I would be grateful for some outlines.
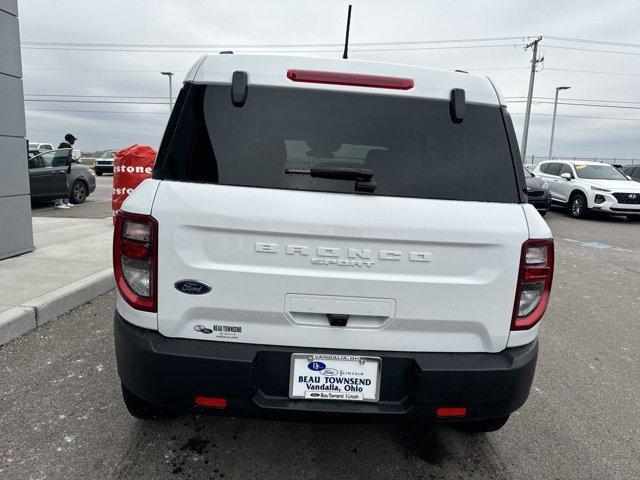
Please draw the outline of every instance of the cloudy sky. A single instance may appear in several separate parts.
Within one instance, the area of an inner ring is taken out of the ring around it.
[[[350,58],[390,61],[448,69],[465,69],[475,74],[490,75],[513,102],[508,105],[520,140],[522,133],[524,98],[527,93],[531,52],[522,50],[526,37],[543,35],[541,46],[545,60],[536,79],[534,94],[539,102],[550,102],[557,86],[572,86],[560,94],[563,102],[583,105],[559,105],[554,153],[561,156],[640,157],[640,45],[640,32],[637,21],[640,17],[640,2],[629,0],[566,1],[552,0],[419,1],[337,0],[318,1],[108,0],[19,0],[28,135],[31,140],[58,142],[68,130],[80,138],[78,145],[83,150],[114,148],[136,143],[158,146],[168,115],[168,80],[159,71],[175,71],[174,97],[186,72],[203,51],[241,50],[302,51],[304,55],[338,56],[340,48],[333,45],[343,42],[346,5],[353,3]],[[548,154],[553,104],[534,104],[528,152],[540,156]],[[427,43],[429,40],[489,39],[464,42]],[[575,42],[565,38],[593,40],[612,43]],[[306,45],[296,49],[278,45]],[[355,45],[374,42],[387,45]]]

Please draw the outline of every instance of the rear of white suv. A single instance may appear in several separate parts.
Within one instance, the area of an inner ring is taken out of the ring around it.
[[[144,182],[126,201],[115,225],[114,263],[119,291],[115,321],[116,351],[125,400],[132,414],[145,418],[164,410],[256,415],[266,417],[319,417],[333,415],[463,420],[481,431],[498,428],[527,398],[537,359],[537,328],[549,299],[553,265],[553,245],[548,227],[526,199],[526,190],[511,121],[490,80],[464,74],[391,64],[311,58],[217,55],[202,58],[188,75],[168,125],[151,180]]]

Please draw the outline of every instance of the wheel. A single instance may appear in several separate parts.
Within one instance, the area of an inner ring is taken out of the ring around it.
[[[571,196],[568,205],[570,215],[575,218],[579,218],[584,217],[587,211],[587,201],[585,196],[581,193],[576,193]]]
[[[95,170],[95,172],[97,176],[101,176],[103,175],[103,171],[101,170]]]
[[[88,195],[88,188],[85,182],[81,180],[76,180],[72,186],[70,198],[71,202],[75,204],[79,204],[83,203],[86,199]]]
[[[482,420],[476,421],[472,421],[460,424],[460,428],[468,433],[473,433],[471,434],[480,433],[493,432],[499,430],[505,425],[509,418],[509,415],[502,417]]]
[[[175,413],[163,407],[150,403],[136,395],[123,385],[121,384],[123,400],[128,411],[133,417],[144,420],[159,419],[167,419],[176,416]]]

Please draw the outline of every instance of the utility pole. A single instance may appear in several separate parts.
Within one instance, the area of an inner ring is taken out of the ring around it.
[[[175,75],[171,72],[159,72],[163,75],[164,75],[168,76],[169,80],[169,112],[171,113],[173,105],[172,94],[172,76]]]
[[[542,39],[541,35],[524,47],[525,50],[532,48],[533,55],[532,55],[530,76],[528,94],[527,100],[523,134],[522,139],[521,154],[523,161],[526,161],[526,153],[528,136],[528,132],[530,120],[531,108],[534,85],[536,69],[538,63],[542,62],[545,58],[538,58],[538,44]]]
[[[556,119],[558,100],[559,90],[567,90],[571,88],[567,86],[562,86],[560,87],[556,87],[554,106],[550,143],[548,159],[550,160],[552,159],[553,149],[554,138]]]

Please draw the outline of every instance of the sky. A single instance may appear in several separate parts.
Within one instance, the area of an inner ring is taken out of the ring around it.
[[[410,1],[354,0],[298,1],[126,0],[18,0],[28,139],[58,143],[68,131],[78,137],[77,147],[85,151],[122,147],[136,143],[158,147],[168,118],[169,79],[159,72],[174,71],[173,93],[174,98],[188,69],[202,53],[224,50],[276,51],[316,56],[340,56],[344,34],[347,4],[353,4],[350,58],[396,62],[445,69],[462,69],[478,75],[489,75],[507,98],[519,141],[521,141],[532,54],[523,45],[541,34],[540,49],[545,61],[538,66],[527,152],[539,157],[548,155],[555,87],[570,86],[570,90],[561,91],[554,146],[554,156],[640,158],[640,31],[636,20],[640,18],[640,2],[633,0],[587,1],[538,0]],[[334,44],[320,47],[256,47],[258,45]],[[550,37],[574,38],[634,45],[568,41]],[[406,43],[388,45],[392,42],[420,42],[456,39],[452,43]],[[114,47],[101,44],[157,45],[153,47]],[[72,45],[65,49],[51,43],[95,44],[91,47]],[[380,46],[356,46],[369,42],[388,43]],[[472,39],[499,38],[490,42]]]

